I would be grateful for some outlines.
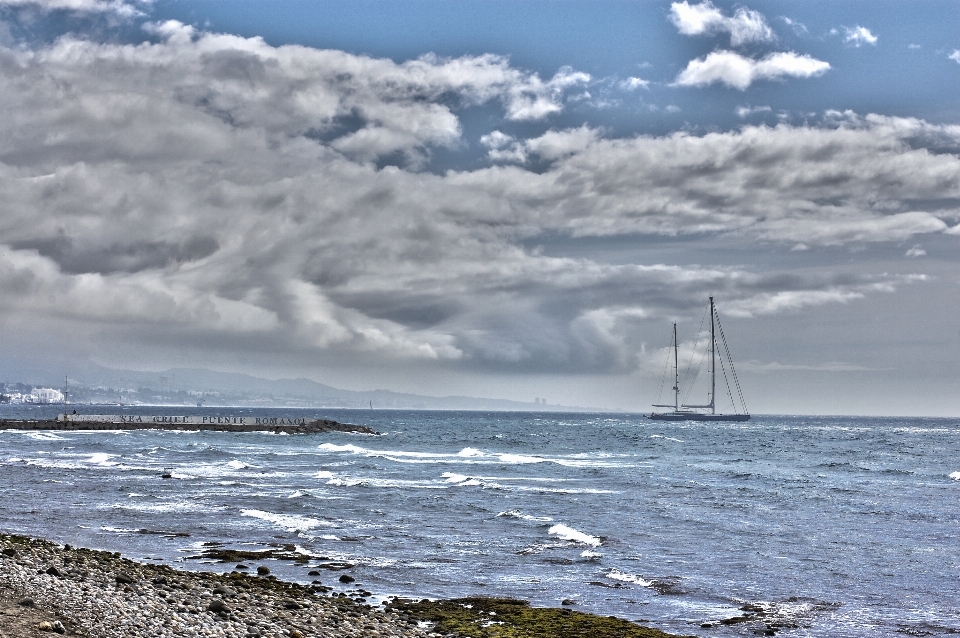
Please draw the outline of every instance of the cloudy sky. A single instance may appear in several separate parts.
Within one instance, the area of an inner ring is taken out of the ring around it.
[[[685,352],[695,344],[709,294],[715,296],[751,412],[762,413],[951,414],[960,412],[960,15],[958,2],[730,2],[242,0],[238,1],[0,0],[0,378],[13,381],[26,368],[60,376],[82,361],[139,370],[196,367],[277,378],[303,376],[343,388],[482,396],[644,411],[655,398],[674,320]]]

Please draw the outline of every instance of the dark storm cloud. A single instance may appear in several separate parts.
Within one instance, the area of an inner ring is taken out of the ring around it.
[[[67,237],[59,236],[54,238],[11,242],[10,246],[17,250],[36,250],[39,254],[56,262],[62,272],[69,274],[92,273],[107,274],[119,272],[135,273],[141,270],[163,268],[168,266],[205,258],[215,252],[219,246],[213,237],[195,237],[181,244],[165,242],[139,242],[128,244],[116,244],[85,249],[77,246]]]

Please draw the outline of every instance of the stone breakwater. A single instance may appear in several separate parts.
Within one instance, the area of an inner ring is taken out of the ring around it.
[[[402,612],[378,609],[347,598],[323,595],[327,588],[320,586],[306,586],[274,580],[263,567],[257,576],[236,572],[225,574],[183,572],[164,565],[147,565],[121,558],[119,554],[57,545],[51,542],[0,533],[0,596],[14,599],[18,604],[50,613],[57,619],[39,624],[30,635],[39,636],[39,631],[100,638],[171,638],[194,637],[217,638],[325,638],[329,637],[424,638],[439,636]],[[0,617],[0,634],[5,631]]]
[[[293,425],[280,425],[268,423],[236,423],[232,422],[212,423],[147,422],[87,421],[77,422],[54,420],[15,420],[1,419],[0,430],[56,430],[60,431],[83,430],[139,430],[152,429],[198,431],[259,432],[271,432],[279,434],[310,434],[330,432],[347,432],[376,435],[381,434],[368,426],[341,423],[332,420],[320,419]]]

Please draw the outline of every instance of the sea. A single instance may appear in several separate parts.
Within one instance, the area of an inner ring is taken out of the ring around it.
[[[660,422],[623,414],[81,406],[85,412],[154,415],[301,416],[368,425],[383,435],[328,433],[308,435],[174,431],[0,431],[0,529],[123,554],[130,558],[192,570],[231,571],[237,562],[216,563],[211,550],[279,551],[279,557],[245,563],[268,566],[280,578],[306,583],[317,580],[339,593],[370,591],[369,605],[393,595],[420,599],[483,596],[522,598],[534,604],[622,617],[677,634],[716,637],[774,635],[786,637],[943,636],[960,633],[960,419],[919,418],[755,416],[747,423]],[[58,406],[0,406],[2,418],[50,418]],[[339,583],[345,573],[356,582]]]

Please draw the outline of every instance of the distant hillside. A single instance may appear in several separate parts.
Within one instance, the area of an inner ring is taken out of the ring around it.
[[[364,408],[372,406],[379,409],[412,409],[522,411],[603,411],[599,409],[475,397],[456,396],[436,397],[394,392],[387,390],[355,391],[339,389],[304,378],[271,380],[238,373],[217,372],[203,369],[177,368],[159,372],[147,372],[108,368],[89,363],[74,367],[70,372],[71,396],[74,402],[104,402],[145,403],[195,405],[198,401],[207,406],[236,405],[271,407],[323,407]],[[63,378],[53,379],[44,374],[33,374],[28,370],[17,370],[19,378],[2,380],[6,383],[20,382],[62,388]]]

